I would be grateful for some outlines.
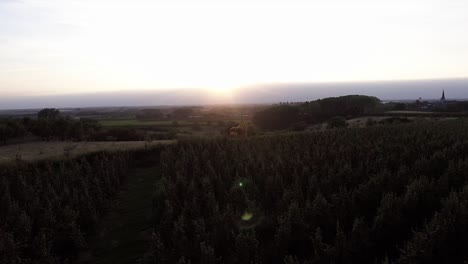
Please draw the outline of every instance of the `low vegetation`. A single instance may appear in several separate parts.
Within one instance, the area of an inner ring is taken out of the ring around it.
[[[0,122],[0,168],[0,263],[111,263],[137,261],[143,263],[302,263],[461,263],[468,258],[468,177],[468,123],[460,117],[401,115],[381,112],[383,105],[377,98],[364,96],[345,96],[314,101],[250,108],[247,116],[239,109],[226,115],[203,108],[150,109],[132,112],[135,118],[124,116],[110,120],[77,119],[65,116],[55,109],[43,109],[36,118],[6,119]],[[239,124],[249,133],[232,135],[232,129]]]
[[[292,128],[298,128],[297,123],[317,124],[332,119],[333,124],[337,120],[347,118],[353,118],[377,112],[377,107],[380,103],[379,99],[374,97],[358,95],[350,95],[348,96],[326,98],[314,101],[298,103],[287,103],[267,108],[256,113],[253,118],[254,124],[263,129],[268,130],[278,130]]]
[[[459,121],[451,122],[385,125],[359,129],[332,130],[321,132],[269,136],[246,139],[190,140],[169,147],[162,153],[162,186],[154,200],[154,234],[146,259],[148,263],[462,263],[468,256],[468,230],[466,226],[468,211],[468,179],[465,172],[468,168],[468,124]]]
[[[162,140],[158,141],[136,141],[114,142],[39,142],[25,143],[13,145],[2,146],[0,149],[0,164],[15,161],[33,161],[51,159],[57,159],[70,158],[89,153],[104,151],[127,151],[148,148],[162,144],[171,144],[176,141],[171,140]]]
[[[18,138],[23,138],[28,135],[33,135],[38,139],[43,141],[58,140],[66,141],[67,140],[80,141],[92,139],[93,134],[100,129],[97,121],[90,119],[81,119],[77,120],[67,117],[61,116],[59,111],[55,109],[49,109],[47,108],[40,111],[37,115],[37,119],[32,119],[28,117],[20,119],[10,119],[0,120],[0,141],[6,144],[8,140]]]
[[[107,226],[108,222],[103,223],[102,219],[110,209],[120,207],[116,202],[116,196],[127,181],[129,174],[137,178],[128,179],[131,184],[141,184],[132,189],[132,198],[126,200],[132,208],[126,208],[133,211],[139,206],[145,211],[151,203],[149,192],[155,177],[147,174],[147,171],[152,171],[159,162],[160,145],[150,148],[128,151],[101,152],[83,155],[72,159],[53,161],[49,160],[29,163],[19,162],[0,165],[0,263],[16,264],[23,263],[44,263],[51,264],[74,263],[84,250],[97,247],[97,240],[106,230],[117,227]],[[125,219],[129,221],[129,227],[134,229],[149,224],[146,218],[137,220],[128,212]],[[132,235],[142,247],[134,249],[142,255],[144,251],[144,241],[136,234]],[[93,259],[90,263],[96,263],[97,259]],[[141,210],[141,216],[146,214]],[[141,206],[134,204],[141,202]]]
[[[39,163],[4,165],[0,167],[0,263],[63,263],[77,258],[79,252],[86,244],[86,237],[96,233],[99,219],[111,202],[114,195],[119,190],[128,170],[129,158],[126,153],[115,153],[111,154],[99,153],[72,160],[53,162],[48,161]]]

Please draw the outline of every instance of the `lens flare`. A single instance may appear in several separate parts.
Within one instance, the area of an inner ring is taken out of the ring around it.
[[[249,221],[253,218],[253,214],[249,212],[245,212],[242,216],[241,219],[244,221]]]

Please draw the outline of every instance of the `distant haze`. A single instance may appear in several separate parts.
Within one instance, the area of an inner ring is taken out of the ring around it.
[[[68,107],[124,106],[188,105],[217,104],[237,104],[274,103],[288,101],[307,101],[327,97],[354,94],[361,94],[375,96],[383,100],[415,100],[420,97],[427,100],[439,99],[444,89],[448,100],[459,100],[468,99],[468,79],[447,79],[443,80],[403,81],[373,82],[325,83],[313,83],[291,84],[283,83],[259,85],[237,89],[223,95],[216,94],[210,89],[173,89],[153,91],[128,91],[49,96],[20,96],[0,97],[0,109],[19,109],[53,107],[63,108]]]

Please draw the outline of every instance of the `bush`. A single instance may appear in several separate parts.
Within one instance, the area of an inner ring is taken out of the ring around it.
[[[366,121],[366,126],[368,127],[373,126],[377,124],[377,122],[371,118],[368,118]]]
[[[139,141],[144,140],[144,134],[140,133],[138,133],[135,129],[123,128],[113,128],[115,129],[111,129],[93,134],[90,138],[90,140],[95,141]]]
[[[303,122],[296,122],[298,123],[294,123],[291,127],[291,130],[296,131],[304,131],[307,127],[308,126],[307,123]]]
[[[343,128],[347,126],[346,119],[343,117],[336,117],[329,119],[327,123],[327,127],[328,129],[339,128]]]

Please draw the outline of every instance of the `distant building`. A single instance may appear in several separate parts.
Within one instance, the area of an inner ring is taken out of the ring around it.
[[[432,107],[432,104],[429,102],[425,100],[421,100],[423,99],[420,97],[415,101],[414,107],[415,105],[416,110],[427,110]]]
[[[420,96],[414,103],[407,103],[405,107],[409,110],[418,111],[441,112],[468,112],[468,100],[461,100],[463,101],[455,100],[448,100],[445,94],[445,90],[442,90],[442,93],[440,99],[426,100],[422,100]]]
[[[438,104],[438,108],[441,109],[446,109],[447,105],[447,102],[445,96],[445,91],[443,90],[441,99],[440,100]]]

